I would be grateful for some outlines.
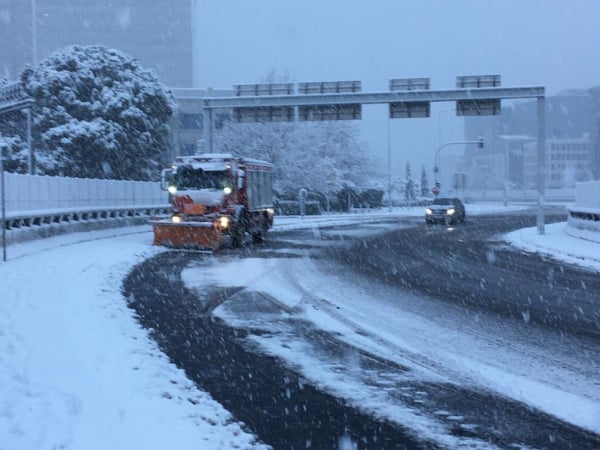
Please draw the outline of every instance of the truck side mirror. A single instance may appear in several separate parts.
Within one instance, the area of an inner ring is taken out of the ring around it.
[[[170,169],[163,169],[161,172],[161,177],[160,186],[163,191],[167,191],[168,189],[169,182],[172,177],[171,178],[172,170]]]
[[[244,171],[240,169],[238,172],[237,187],[238,189],[242,189],[244,186],[244,181],[245,173]]]

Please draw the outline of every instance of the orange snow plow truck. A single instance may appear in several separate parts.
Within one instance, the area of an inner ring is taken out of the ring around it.
[[[228,237],[233,247],[243,247],[246,233],[250,234],[254,242],[262,241],[273,224],[272,166],[269,162],[243,158],[237,158],[230,154],[205,153],[200,155],[178,157],[170,169],[163,170],[161,176],[161,189],[168,191],[173,210],[170,218],[151,221],[154,234],[154,244],[180,248],[219,249],[224,237]]]

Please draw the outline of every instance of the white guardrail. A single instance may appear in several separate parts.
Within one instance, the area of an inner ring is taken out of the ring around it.
[[[5,213],[2,224],[10,242],[31,239],[61,232],[58,228],[64,228],[64,232],[92,227],[113,226],[120,222],[126,223],[142,223],[152,217],[167,214],[170,210],[167,194],[161,190],[158,182],[88,179],[5,173]],[[54,229],[54,233],[49,233],[49,228]]]

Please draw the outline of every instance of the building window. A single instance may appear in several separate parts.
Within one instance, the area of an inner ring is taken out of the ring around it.
[[[215,129],[219,130],[223,128],[225,124],[232,121],[231,116],[229,113],[220,113],[215,115]]]
[[[181,128],[186,129],[203,129],[203,119],[202,114],[181,113],[179,116]]]

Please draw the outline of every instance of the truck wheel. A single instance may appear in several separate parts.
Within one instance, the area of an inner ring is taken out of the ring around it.
[[[264,222],[263,221],[260,225],[259,230],[253,233],[252,235],[253,239],[253,243],[259,243],[264,242],[265,239],[268,231],[268,225]]]
[[[239,216],[237,221],[231,231],[231,245],[235,248],[242,248],[245,244],[245,234],[247,227],[247,219],[243,210],[242,209]]]
[[[236,227],[232,229],[231,236],[231,243],[232,247],[236,248],[240,248],[244,246],[244,232],[242,228],[243,227],[237,226]]]

